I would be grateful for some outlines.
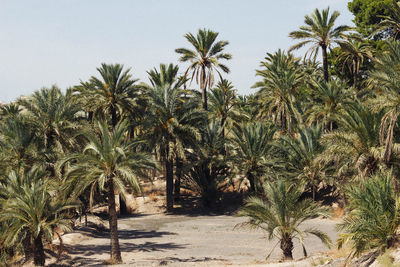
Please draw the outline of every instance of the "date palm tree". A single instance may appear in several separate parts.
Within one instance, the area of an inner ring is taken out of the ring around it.
[[[354,88],[358,89],[359,87],[358,83],[360,71],[360,67],[364,64],[365,61],[369,60],[373,60],[372,47],[367,43],[360,40],[350,40],[346,41],[338,41],[339,46],[340,44],[341,52],[337,60],[343,60],[343,66],[348,66],[349,69],[353,76],[353,84]]]
[[[295,122],[301,120],[296,103],[296,97],[298,96],[300,88],[303,84],[304,78],[303,71],[300,67],[300,60],[291,54],[281,50],[277,50],[279,51],[273,54],[268,53],[265,61],[261,62],[261,66],[263,69],[257,71],[257,76],[261,76],[262,80],[258,82],[251,88],[255,88],[259,89],[256,94],[260,106],[258,112],[260,117],[266,117],[270,119],[279,126],[282,131],[292,133]]]
[[[232,126],[232,119],[238,115],[234,108],[236,100],[236,93],[233,84],[225,79],[218,83],[216,87],[211,90],[209,94],[210,106],[210,117],[214,119],[218,119],[220,121],[222,130],[222,137],[225,138],[225,128],[228,126],[225,124],[230,123]]]
[[[321,125],[305,127],[300,128],[296,137],[283,136],[278,146],[283,154],[283,159],[286,163],[286,171],[288,171],[288,176],[295,179],[296,181],[301,183],[304,182],[308,188],[311,188],[312,196],[314,201],[317,187],[322,181],[327,185],[332,172],[332,162],[322,157],[322,153],[325,147],[319,142],[322,135],[322,129]]]
[[[220,33],[205,29],[199,29],[196,37],[191,33],[184,34],[184,36],[189,43],[193,46],[194,50],[183,48],[179,48],[175,50],[176,53],[181,54],[180,61],[185,62],[189,61],[190,65],[185,73],[185,77],[188,77],[189,73],[191,73],[190,81],[196,80],[196,83],[200,85],[202,96],[203,108],[207,111],[207,89],[212,87],[214,83],[214,71],[218,73],[221,81],[223,80],[219,69],[226,73],[230,72],[228,67],[220,62],[222,60],[229,60],[232,58],[231,54],[225,53],[223,52],[224,48],[230,43],[227,41],[215,41]]]
[[[381,120],[383,115],[382,112],[377,113],[373,113],[364,105],[358,102],[346,105],[342,114],[338,117],[339,129],[324,135],[321,142],[326,146],[326,157],[330,157],[337,162],[341,162],[343,168],[338,168],[339,172],[346,169],[350,171],[354,169],[359,176],[363,178],[377,170],[382,160],[382,151],[379,138]]]
[[[376,33],[381,31],[390,29],[393,33],[393,37],[398,40],[398,34],[400,31],[400,5],[397,1],[393,0],[391,1],[393,2],[389,5],[385,5],[385,7],[389,15],[385,16],[381,16],[382,19],[377,26],[376,30],[370,35],[372,35]]]
[[[237,215],[243,217],[248,217],[248,221],[239,225],[241,226],[247,226],[265,231],[269,239],[277,238],[285,260],[293,260],[292,252],[294,247],[293,240],[298,238],[302,246],[306,257],[307,253],[304,243],[304,237],[309,234],[316,236],[325,244],[330,246],[331,240],[327,234],[314,228],[309,228],[304,230],[300,228],[302,223],[317,216],[327,216],[327,210],[319,206],[312,200],[307,198],[303,200],[301,197],[304,187],[297,184],[290,184],[281,180],[274,183],[269,183],[264,186],[264,190],[265,198],[257,197],[250,197],[239,211]],[[271,251],[267,258],[271,255]]]
[[[308,118],[306,121],[310,124],[316,122],[320,122],[323,126],[323,128],[329,131],[332,131],[335,124],[337,124],[337,117],[341,112],[345,104],[351,100],[351,94],[347,88],[346,84],[339,80],[331,80],[327,82],[318,80],[314,80],[311,84],[310,89],[310,95],[309,108],[306,110],[304,115]]]
[[[112,127],[115,127],[119,120],[124,118],[127,113],[135,111],[141,103],[140,92],[140,86],[136,84],[137,79],[132,79],[129,68],[125,70],[123,65],[119,64],[108,64],[102,63],[100,68],[96,68],[101,77],[100,79],[94,76],[91,77],[88,82],[81,82],[81,85],[76,87],[75,91],[79,92],[79,95],[84,98],[85,102],[86,110],[92,112],[96,115],[111,116],[111,123]]]
[[[344,33],[350,29],[348,26],[343,25],[334,28],[336,20],[340,15],[339,11],[334,11],[331,16],[329,13],[330,9],[328,8],[321,11],[319,9],[315,9],[311,15],[306,15],[304,20],[305,26],[301,26],[299,31],[293,31],[288,35],[293,39],[298,39],[302,40],[301,42],[292,46],[289,51],[295,50],[299,49],[308,44],[313,44],[306,54],[306,57],[309,52],[311,57],[313,54],[315,59],[321,47],[322,52],[323,72],[325,81],[329,80],[328,68],[327,49],[331,48],[332,44],[340,40],[344,37]]]
[[[59,164],[61,165],[69,161],[72,165],[67,173],[66,190],[73,190],[75,196],[81,195],[84,190],[90,187],[92,191],[97,187],[102,191],[106,190],[107,194],[110,231],[111,257],[110,259],[111,263],[118,263],[122,262],[121,253],[119,244],[117,216],[115,198],[115,191],[125,195],[127,184],[134,192],[140,189],[138,177],[146,177],[145,170],[152,169],[156,167],[149,154],[136,152],[135,146],[142,141],[136,140],[132,140],[128,141],[127,135],[128,125],[126,120],[116,124],[114,129],[110,131],[106,122],[97,122],[98,131],[94,132],[87,132],[82,135],[89,141],[82,153],[69,155]]]
[[[43,241],[52,241],[54,233],[54,228],[57,227],[65,231],[71,230],[70,224],[70,220],[63,211],[76,207],[73,203],[58,197],[52,193],[54,190],[46,177],[44,172],[35,167],[26,172],[20,172],[20,175],[12,171],[0,185],[0,201],[1,205],[0,214],[0,222],[6,222],[8,226],[5,236],[5,242],[10,245],[18,246],[24,244],[25,253],[33,252],[34,266],[45,266],[45,257],[43,245]],[[28,254],[25,258],[29,258]]]
[[[74,137],[84,123],[81,103],[72,97],[72,90],[68,89],[64,95],[56,85],[49,88],[43,88],[33,93],[32,96],[18,100],[18,104],[20,104],[22,109],[21,114],[25,117],[25,121],[30,125],[35,133],[35,139],[37,142],[36,149],[41,159],[47,170],[50,171],[53,178],[58,176],[55,169],[56,162],[67,154],[76,151],[80,146],[79,140]]]
[[[372,98],[368,101],[373,111],[378,112],[382,110],[386,113],[382,119],[380,134],[380,143],[385,146],[385,150],[383,158],[386,163],[388,164],[390,160],[393,148],[394,128],[400,113],[400,80],[398,74],[398,70],[400,67],[400,46],[399,42],[386,42],[387,51],[377,58],[374,65],[374,70],[369,74],[371,75],[370,82],[376,90],[377,98]]]
[[[239,128],[234,128],[233,133],[233,138],[231,139],[232,147],[235,152],[233,158],[233,162],[239,166],[240,173],[243,173],[250,184],[250,192],[255,193],[259,193],[262,188],[263,183],[262,180],[262,176],[266,173],[271,162],[272,152],[274,148],[274,141],[273,141],[275,130],[273,127],[269,127],[260,122],[249,122],[251,123],[241,125]]]
[[[385,250],[396,246],[399,241],[398,231],[400,226],[400,208],[399,195],[394,188],[394,178],[392,172],[379,172],[365,180],[361,187],[360,184],[349,186],[346,192],[349,203],[347,207],[349,211],[339,226],[340,233],[338,241],[339,250],[345,244],[349,244],[352,250],[350,257],[357,256],[366,251],[373,250],[378,253],[372,253],[376,256],[385,252]]]
[[[193,143],[194,140],[200,140],[199,130],[196,126],[198,122],[203,120],[203,113],[194,108],[190,99],[185,99],[185,95],[190,94],[190,91],[181,89],[184,79],[177,77],[178,67],[171,64],[167,67],[161,63],[159,72],[157,69],[148,72],[151,86],[146,86],[145,93],[148,99],[150,116],[146,122],[146,127],[148,130],[148,137],[150,141],[150,146],[155,148],[157,154],[163,162],[164,168],[164,174],[166,181],[167,211],[172,211],[173,207],[173,158],[177,156],[181,159],[185,159],[185,149],[186,145]]]

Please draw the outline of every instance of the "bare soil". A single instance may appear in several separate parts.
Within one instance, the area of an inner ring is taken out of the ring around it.
[[[273,248],[277,244],[277,240],[268,240],[261,231],[256,231],[245,228],[234,228],[238,224],[245,221],[245,219],[227,215],[167,215],[162,213],[150,214],[143,213],[133,216],[119,219],[118,224],[121,250],[124,263],[117,266],[158,266],[162,265],[173,266],[304,266],[311,266],[310,258],[304,259],[301,247],[298,241],[295,242],[294,257],[296,261],[279,263],[281,256],[281,251],[278,244],[268,261],[264,260],[266,256]],[[88,227],[80,227],[77,231],[63,235],[64,243],[68,253],[64,253],[61,259],[57,264],[54,263],[50,266],[103,266],[105,261],[109,258],[109,234],[107,230],[98,230]],[[338,236],[334,226],[339,221],[317,218],[304,223],[303,228],[314,227],[326,232],[335,241]],[[329,249],[316,238],[311,236],[304,239],[309,256],[324,252]]]

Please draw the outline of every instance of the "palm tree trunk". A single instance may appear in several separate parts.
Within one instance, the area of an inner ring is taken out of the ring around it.
[[[108,192],[109,224],[110,231],[111,259],[111,263],[121,263],[122,261],[121,253],[119,244],[118,229],[118,225],[116,208],[114,190],[113,178],[111,177],[110,176],[108,183]]]
[[[327,46],[325,45],[321,45],[322,52],[323,66],[323,72],[325,81],[328,81],[329,79],[328,68],[327,51]]]
[[[34,252],[34,265],[37,266],[44,266],[45,264],[45,257],[43,245],[42,240],[42,233],[40,232],[39,234],[34,240],[33,248]]]
[[[293,257],[292,252],[294,247],[293,244],[292,239],[289,237],[282,237],[280,247],[282,249],[283,253],[284,260],[293,260]]]
[[[180,199],[181,178],[182,176],[183,161],[178,157],[176,157],[176,168],[175,173],[176,177],[175,181],[174,190],[175,199],[178,200]]]
[[[354,88],[358,89],[358,78],[357,63],[358,65],[357,59],[354,59],[353,62],[353,84]]]
[[[112,118],[112,129],[114,129],[118,122],[117,120],[117,116],[115,107],[112,105],[111,104],[110,110]]]
[[[205,85],[203,89],[202,87],[202,102],[203,108],[206,112],[208,110],[207,99],[207,93]]]
[[[251,193],[255,193],[256,191],[255,183],[253,175],[250,173],[247,174],[247,178],[249,181],[250,185],[250,189]]]
[[[173,160],[166,157],[165,158],[164,162],[165,160],[164,174],[166,181],[166,200],[167,212],[172,212],[173,210]]]
[[[202,67],[202,75],[201,75],[203,80],[201,84],[203,85],[201,87],[202,91],[202,99],[203,109],[207,111],[208,110],[207,99],[207,90],[206,75],[206,71],[204,67]]]
[[[31,235],[29,234],[23,239],[22,244],[24,252],[25,259],[25,263],[27,263],[32,259],[33,255],[32,245],[31,240]]]

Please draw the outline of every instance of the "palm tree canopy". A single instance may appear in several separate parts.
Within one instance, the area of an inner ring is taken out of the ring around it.
[[[66,176],[69,177],[66,181],[66,189],[75,192],[78,197],[87,187],[91,186],[92,191],[97,185],[102,192],[105,188],[111,178],[115,188],[124,195],[128,184],[133,191],[140,191],[139,178],[146,177],[145,169],[154,169],[156,165],[149,154],[137,152],[135,147],[144,141],[134,139],[129,141],[126,135],[128,125],[126,121],[122,121],[116,125],[115,129],[110,131],[105,122],[97,122],[98,132],[84,132],[83,135],[87,138],[88,143],[81,154],[72,154],[59,163],[60,166],[69,161],[78,162],[69,168]]]
[[[326,216],[328,211],[324,208],[319,206],[310,199],[299,200],[303,192],[303,187],[298,185],[288,183],[278,179],[277,183],[267,183],[264,187],[264,192],[267,200],[259,197],[250,197],[239,211],[238,216],[248,217],[248,221],[239,225],[244,226],[248,226],[251,228],[259,228],[267,233],[269,239],[277,238],[281,240],[285,238],[298,238],[303,246],[303,251],[307,254],[304,245],[304,238],[306,234],[311,234],[316,236],[322,240],[325,244],[330,245],[331,241],[329,237],[324,233],[314,228],[303,230],[299,227],[303,222],[318,216]]]
[[[315,9],[311,15],[306,15],[304,20],[305,26],[301,26],[300,30],[292,31],[289,35],[290,38],[304,40],[299,43],[292,46],[289,51],[299,49],[308,44],[312,43],[313,45],[308,51],[305,56],[309,53],[315,57],[318,53],[320,47],[323,46],[331,49],[332,44],[338,41],[343,38],[345,32],[351,29],[350,27],[343,25],[336,27],[334,27],[336,21],[340,14],[338,11],[334,11],[330,16],[329,12],[330,10],[328,6],[328,8],[321,11],[319,9]]]

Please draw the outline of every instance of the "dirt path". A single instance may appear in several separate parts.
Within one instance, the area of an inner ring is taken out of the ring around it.
[[[268,241],[261,231],[253,231],[244,228],[234,229],[235,225],[244,221],[244,218],[223,215],[215,216],[192,216],[155,214],[119,219],[119,225],[120,243],[124,264],[119,266],[157,266],[161,265],[176,266],[187,266],[200,265],[204,266],[247,265],[254,265],[265,264],[265,258],[277,241]],[[108,232],[94,233],[88,229],[83,228],[80,232],[66,235],[75,235],[75,238],[70,238],[66,245],[69,251],[69,259],[64,260],[64,266],[102,266],[103,261],[109,258],[109,239]],[[314,219],[304,223],[304,228],[315,227],[328,233],[334,241],[337,236],[335,229],[336,221],[324,219]],[[328,250],[316,237],[308,237],[305,242],[309,255]],[[295,260],[303,257],[301,249],[296,241],[294,252]],[[278,244],[269,261],[278,260],[281,256]]]

